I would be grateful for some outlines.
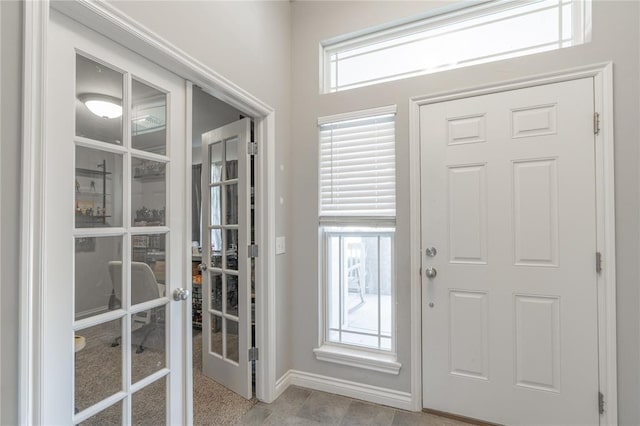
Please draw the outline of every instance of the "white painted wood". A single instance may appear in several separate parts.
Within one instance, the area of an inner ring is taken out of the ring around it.
[[[203,374],[248,399],[252,398],[251,364],[248,358],[248,350],[251,346],[251,267],[247,252],[250,241],[250,163],[247,148],[251,138],[250,119],[246,118],[202,134],[202,152],[203,166],[202,177],[203,221],[208,224],[203,230],[203,262],[207,267],[207,271],[203,271],[202,298],[203,332],[202,357],[203,363],[202,368]],[[221,266],[217,267],[207,259],[213,259],[213,244],[211,240],[212,216],[211,178],[212,160],[209,152],[216,145],[220,151],[222,168],[221,182],[229,182],[225,175],[227,153],[225,144],[230,140],[237,140],[237,178],[233,181],[237,186],[237,200],[229,200],[224,185],[216,185],[220,192],[220,214],[219,221],[222,237]],[[238,223],[234,228],[238,230],[237,251],[237,273],[227,265],[228,243],[225,235],[228,229],[225,218],[228,205],[237,204]],[[238,288],[237,295],[237,317],[228,311],[227,284],[229,277],[237,277]],[[221,310],[215,310],[212,301],[214,285],[211,278],[213,273],[221,274]],[[238,324],[237,340],[238,346],[237,363],[231,355],[227,343],[235,338],[228,331],[228,324]],[[214,330],[221,335],[222,341],[219,347],[220,351],[216,352],[212,336]],[[218,317],[222,321],[220,330],[211,318]]]
[[[42,249],[43,239],[42,224],[45,214],[43,207],[44,185],[44,159],[43,147],[45,140],[44,130],[46,90],[47,58],[47,36],[49,16],[49,7],[48,0],[40,2],[28,2],[24,4],[23,112],[22,176],[21,207],[22,217],[20,235],[20,315],[19,358],[20,362],[19,383],[19,411],[18,415],[20,424],[42,424],[40,391],[42,384],[42,326],[44,319],[41,314],[41,301],[43,276],[42,265]]]
[[[423,258],[423,266],[438,268],[438,277],[424,280],[423,311],[423,399],[424,407],[505,424],[592,424],[600,422],[597,407],[598,377],[598,344],[597,275],[593,264],[596,247],[595,163],[593,126],[593,77],[578,80],[421,106],[422,205],[423,247],[436,246],[439,255]],[[482,114],[486,117],[486,143],[447,145],[447,119]],[[480,264],[472,254],[453,259],[452,235],[456,235],[456,246],[488,247],[486,262]],[[476,170],[480,164],[486,173],[486,185],[479,174],[475,182],[486,189],[486,195],[469,181],[458,182],[451,172],[456,169]],[[488,233],[478,232],[486,219]],[[524,118],[521,111],[537,111]],[[486,218],[483,213],[486,198]]]
[[[52,12],[48,37],[48,70],[46,140],[43,147],[46,187],[43,191],[45,218],[42,252],[43,259],[42,316],[44,320],[42,350],[41,424],[70,424],[92,414],[92,410],[74,416],[73,381],[73,350],[68,340],[74,331],[91,324],[92,320],[73,322],[74,303],[74,221],[75,137],[75,63],[77,50],[91,55],[167,91],[167,129],[168,141],[166,161],[167,225],[133,232],[130,213],[131,175],[131,157],[136,152],[130,152],[129,95],[125,92],[123,118],[125,132],[123,142],[124,219],[122,228],[124,238],[123,253],[123,264],[128,265],[131,259],[130,236],[135,233],[163,233],[168,231],[166,243],[167,277],[166,282],[168,295],[183,284],[184,272],[183,249],[186,196],[184,190],[186,171],[183,145],[185,132],[185,85],[182,79],[153,64],[57,12]],[[131,308],[126,291],[123,291],[123,309],[97,317],[107,320],[113,315],[123,318],[123,334],[122,345],[125,355],[123,368],[124,414],[124,423],[131,423],[131,394],[155,379],[161,379],[170,374],[167,384],[167,422],[173,424],[182,422],[185,417],[184,410],[183,356],[185,303],[174,302],[164,297]],[[130,337],[131,325],[126,316],[155,306],[166,306],[166,368],[136,384],[129,383],[131,351]],[[130,87],[131,77],[127,73],[125,87]],[[125,274],[124,286],[130,285],[129,275]],[[90,231],[82,230],[78,235],[91,236]],[[92,236],[105,234],[101,230]]]
[[[602,253],[603,271],[598,277],[599,323],[599,351],[600,361],[599,366],[601,391],[604,395],[605,412],[601,419],[601,425],[618,425],[617,370],[617,343],[616,276],[615,235],[615,190],[614,167],[614,125],[613,102],[613,66],[610,62],[594,76],[595,100],[596,111],[600,113],[600,132],[596,137],[596,199],[598,220],[597,225],[597,239],[598,251]]]
[[[193,84],[187,80],[185,84],[186,92],[186,143],[184,144],[185,156],[185,162],[187,170],[184,189],[187,200],[185,204],[185,227],[184,232],[185,238],[183,251],[185,278],[186,287],[193,296],[192,260],[191,243],[190,238],[192,230],[192,216],[191,211],[193,203],[192,198],[192,173],[190,173],[192,161],[192,145],[193,137],[192,133],[193,125]],[[185,398],[186,424],[193,425],[193,348],[192,341],[193,337],[192,318],[192,304],[188,303],[186,308],[184,322],[187,325],[188,329],[184,334],[185,341],[183,342],[184,358],[185,360],[183,372],[185,379]]]
[[[607,62],[516,79],[504,82],[416,97],[409,99],[410,121],[410,193],[410,216],[412,229],[420,229],[420,106],[434,103],[554,83],[589,77],[594,77],[595,109],[601,114],[601,131],[596,137],[596,202],[598,211],[597,220],[597,250],[602,253],[603,265],[608,265],[598,277],[598,319],[600,390],[604,395],[605,411],[600,420],[602,425],[617,425],[617,382],[616,305],[615,239],[614,145],[613,118],[613,63]],[[422,328],[421,319],[422,305],[421,271],[422,259],[419,232],[412,232],[411,247],[411,269],[415,272],[411,275],[412,307],[412,324],[411,331],[412,341],[411,360],[412,370],[421,374],[412,375],[411,383],[413,410],[420,410],[422,406]]]
[[[258,156],[254,159],[255,175],[259,177],[255,182],[255,214],[256,242],[262,253],[255,261],[255,277],[257,285],[255,290],[256,320],[256,344],[260,351],[260,357],[256,364],[256,398],[267,403],[275,401],[276,387],[276,314],[277,307],[275,285],[276,280],[275,259],[275,251],[274,242],[276,237],[275,218],[276,211],[275,166],[275,113],[273,111],[259,120],[254,120],[255,139],[258,144]]]
[[[289,386],[293,385],[315,390],[321,391],[392,407],[404,410],[412,410],[411,394],[409,393],[386,388],[368,385],[343,379],[295,370],[290,370],[278,380],[276,388],[276,396],[281,395]]]
[[[370,351],[359,349],[353,349],[336,345],[324,344],[313,350],[316,359],[327,362],[331,362],[352,367],[365,369],[382,373],[398,375],[402,365],[397,359],[396,353],[385,354],[380,352]]]

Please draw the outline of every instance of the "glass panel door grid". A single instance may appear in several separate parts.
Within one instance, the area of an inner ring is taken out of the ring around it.
[[[211,167],[209,171],[210,210],[208,230],[210,236],[211,256],[209,268],[210,280],[210,320],[211,343],[209,351],[213,354],[235,364],[239,363],[239,348],[238,333],[239,329],[238,306],[238,160],[238,137],[212,143],[209,147],[209,156]]]
[[[129,424],[141,422],[155,425],[166,424],[168,365],[167,320],[170,306],[166,297],[169,229],[165,220],[169,197],[166,174],[169,162],[166,126],[167,94],[140,81],[127,72],[78,54],[76,58],[76,93],[75,182],[68,182],[76,194],[73,212],[75,219],[74,244],[75,249],[74,284],[74,420],[74,424]]]

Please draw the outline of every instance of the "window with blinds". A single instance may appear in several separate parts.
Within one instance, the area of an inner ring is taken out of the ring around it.
[[[396,204],[395,105],[328,117],[319,118],[319,225],[322,242],[320,257],[324,320],[324,345],[315,352],[319,360],[332,360],[332,348],[348,346],[350,350],[365,347],[370,358],[372,350],[387,357],[395,353],[395,224]],[[345,354],[340,354],[337,362],[342,362]],[[358,359],[352,359],[353,366],[358,364]]]
[[[386,218],[395,217],[395,108],[388,108],[375,115],[334,121],[320,120],[320,165],[319,169],[320,193],[320,221],[338,221],[342,218]]]

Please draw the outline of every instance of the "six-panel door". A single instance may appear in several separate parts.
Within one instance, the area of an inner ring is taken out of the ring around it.
[[[566,82],[432,104],[420,108],[422,171],[422,248],[437,247],[436,256],[423,255],[423,266],[437,269],[435,278],[423,277],[423,407],[504,424],[598,424],[597,274],[594,265],[596,246],[596,224],[592,78]]]

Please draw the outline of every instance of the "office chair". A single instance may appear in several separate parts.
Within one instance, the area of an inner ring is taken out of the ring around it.
[[[157,283],[155,276],[148,264],[141,262],[131,262],[131,305],[137,304],[156,299],[163,296],[165,286]],[[114,309],[121,306],[122,294],[122,261],[110,261],[108,264],[109,272],[113,286],[112,299],[109,303],[110,308]],[[140,353],[144,351],[144,344],[149,336],[157,329],[159,319],[152,309],[151,311],[139,312],[132,317],[133,321],[144,324],[138,331],[146,328],[143,338],[135,353]],[[118,337],[112,344],[112,347],[118,346],[122,337]]]

